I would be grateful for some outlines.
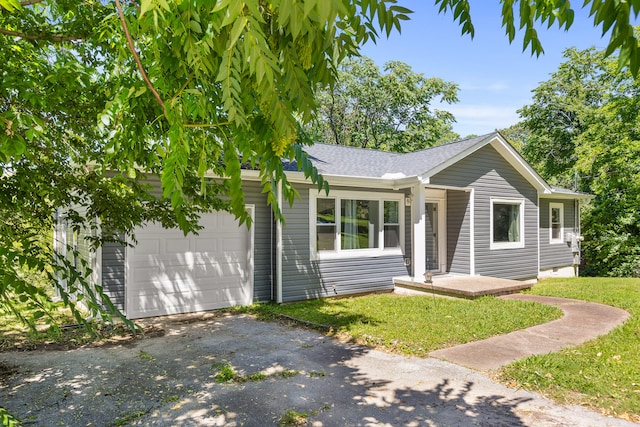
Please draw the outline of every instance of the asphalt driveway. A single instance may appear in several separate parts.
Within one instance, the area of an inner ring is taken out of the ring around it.
[[[309,426],[638,426],[622,420],[605,417],[581,407],[557,405],[537,394],[511,389],[495,383],[478,372],[439,360],[403,357],[339,342],[315,332],[271,322],[262,322],[245,315],[208,316],[204,319],[163,322],[164,335],[120,345],[64,351],[43,351],[0,353],[0,404],[31,426],[105,426],[128,425],[179,426],[272,426],[288,420],[293,424],[297,415],[305,414]],[[232,366],[239,375],[246,377],[260,372],[266,376],[248,381],[217,383],[214,378],[224,366]]]

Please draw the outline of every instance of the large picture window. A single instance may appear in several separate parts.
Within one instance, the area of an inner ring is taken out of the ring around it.
[[[563,243],[564,215],[564,205],[561,203],[550,203],[550,210],[549,214],[550,222],[550,243],[555,244],[559,243]]]
[[[311,204],[315,206],[311,220],[312,255],[339,256],[348,256],[355,254],[369,254],[373,256],[384,251],[401,250],[402,204],[402,194],[392,195],[373,193],[356,193],[335,191],[331,193],[332,197],[311,196]]]
[[[524,204],[523,200],[513,200],[491,199],[491,228],[490,232],[491,236],[491,240],[490,245],[491,249],[496,249],[519,248],[524,247]]]

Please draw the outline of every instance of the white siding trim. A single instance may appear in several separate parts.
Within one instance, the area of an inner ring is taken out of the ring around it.
[[[538,193],[537,200],[536,212],[537,234],[537,269],[540,274],[541,268],[541,244],[540,231],[541,227],[540,218],[540,213],[541,205],[540,200],[540,196]]]
[[[475,271],[475,188],[472,188],[470,194],[470,198],[469,202],[470,206],[469,221],[470,221],[469,228],[470,226],[469,246],[470,244],[469,253],[469,265],[470,275],[473,276],[476,274]]]
[[[413,242],[412,253],[413,275],[414,279],[423,280],[426,269],[426,247],[425,240],[426,226],[425,199],[426,193],[423,185],[419,184],[412,189],[413,197]]]

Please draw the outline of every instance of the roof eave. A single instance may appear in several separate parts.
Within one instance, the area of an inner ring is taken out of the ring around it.
[[[595,195],[584,193],[575,193],[561,192],[553,191],[550,193],[540,194],[540,198],[557,199],[574,200],[578,199],[579,200],[590,200],[596,197]]]

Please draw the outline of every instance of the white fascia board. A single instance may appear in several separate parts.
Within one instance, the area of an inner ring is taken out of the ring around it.
[[[408,187],[418,182],[418,176],[396,179],[385,179],[377,177],[369,177],[322,174],[324,180],[328,182],[330,186],[345,186],[369,188],[394,189],[395,190]],[[286,172],[287,179],[292,183],[304,183],[313,185],[310,179],[306,178],[302,172]]]
[[[370,177],[350,176],[322,174],[323,178],[331,185],[340,186],[346,186],[370,188],[392,189],[396,190],[410,187],[419,182],[419,177],[415,176],[399,178],[400,179],[389,179],[374,177]],[[293,172],[289,171],[285,173],[289,182],[294,183],[300,183],[314,185],[310,179],[305,177],[303,172]],[[241,176],[243,180],[252,181],[261,181],[260,172],[255,170],[243,170],[241,172]],[[207,177],[214,178],[221,178],[217,175],[211,174]]]
[[[471,192],[472,191],[472,187],[460,187],[444,185],[435,185],[426,183],[425,186],[426,189],[428,189],[451,190],[456,191]]]
[[[539,196],[540,198],[549,199],[578,200],[589,200],[593,199],[596,195],[581,193],[575,193],[559,192],[553,191],[550,193],[546,193]]]

